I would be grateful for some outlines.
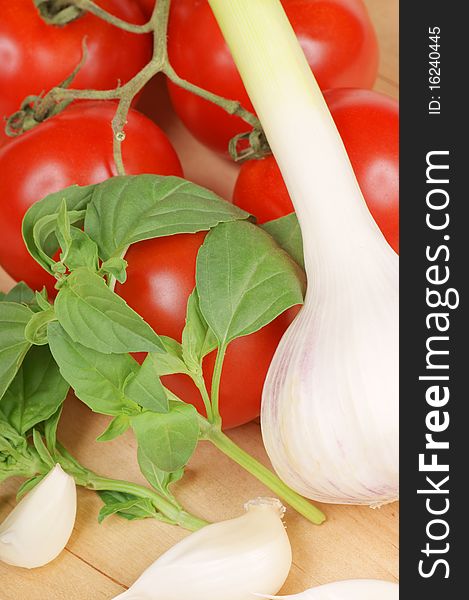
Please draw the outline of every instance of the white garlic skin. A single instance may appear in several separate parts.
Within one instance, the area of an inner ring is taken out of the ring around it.
[[[292,559],[290,543],[282,519],[284,510],[279,501],[271,499],[259,499],[246,504],[247,512],[241,517],[209,525],[185,538],[156,560],[127,591],[117,597],[123,600],[181,600],[185,598],[192,600],[256,600],[256,594],[276,594],[282,586],[290,571]]]
[[[278,597],[270,596],[263,596],[270,599],[297,600],[399,600],[399,584],[377,580],[372,580],[358,579],[340,581],[316,587],[296,595]]]
[[[358,240],[348,246],[348,256],[340,246],[340,240],[333,241],[332,231],[306,255],[309,286],[304,306],[282,339],[270,366],[263,392],[261,419],[264,444],[274,467],[281,479],[299,493],[314,500],[328,503],[378,505],[397,500],[399,485],[398,418],[399,396],[398,351],[398,257],[388,245],[374,223],[368,218],[368,230],[357,232]],[[317,241],[322,232],[309,233]],[[366,230],[367,218],[361,226]]]
[[[0,560],[11,565],[30,569],[43,566],[53,560],[61,553],[69,539],[75,523],[77,501],[76,496],[76,487],[74,479],[63,471],[60,466],[56,465],[33,490],[29,492],[11,512],[0,526]]]

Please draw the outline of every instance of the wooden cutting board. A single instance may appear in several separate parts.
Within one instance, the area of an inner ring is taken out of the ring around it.
[[[99,526],[96,519],[101,503],[94,493],[80,489],[78,515],[75,529],[65,551],[50,565],[30,572],[0,564],[0,600],[88,600],[109,599],[126,589],[155,558],[187,534],[183,530],[149,520],[128,522],[113,516]],[[328,522],[317,528],[292,511],[287,511],[286,522],[293,548],[294,564],[283,593],[295,593],[314,585],[345,578],[379,578],[394,581],[398,575],[398,503],[378,509],[323,505]],[[202,443],[190,463],[187,474],[176,490],[183,504],[192,512],[209,520],[216,521],[240,515],[245,500],[268,493],[262,485],[207,443]],[[112,442],[99,444],[94,440],[105,428],[108,418],[95,415],[74,398],[67,400],[59,438],[87,466],[105,475],[144,483],[136,462],[136,446],[131,432]],[[229,198],[238,168],[213,155],[190,137],[171,112],[161,81],[157,81],[142,99],[140,107],[155,118],[167,131],[180,155],[188,178],[213,189]],[[380,39],[381,60],[376,89],[398,97],[398,0],[366,0]],[[230,433],[236,442],[267,465],[268,461],[263,448],[258,424],[252,423]],[[0,486],[0,522],[12,508],[19,481],[10,480]],[[14,282],[0,270],[0,289],[7,290]]]

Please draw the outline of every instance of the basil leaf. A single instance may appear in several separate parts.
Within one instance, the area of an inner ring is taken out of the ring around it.
[[[100,272],[105,274],[109,274],[115,277],[116,280],[121,283],[125,283],[127,276],[126,269],[128,264],[126,260],[122,258],[118,257],[112,257],[103,263],[101,267]]]
[[[28,478],[34,476],[42,467],[38,456],[34,449],[28,444],[25,436],[19,434],[3,417],[0,406],[0,483],[6,479],[13,476],[20,476]]]
[[[162,350],[163,346],[157,335],[141,317],[127,305],[125,301],[107,287],[103,279],[96,274],[85,268],[79,268],[71,273],[61,288],[55,301],[55,310],[58,321],[74,341],[102,353],[153,352]]]
[[[46,304],[48,309],[50,305],[47,299],[47,292],[45,288],[40,292],[34,292],[25,282],[18,282],[8,293],[0,294],[0,302],[11,302],[21,304],[27,306],[32,312],[38,312],[45,309],[42,307]]]
[[[135,433],[140,449],[159,469],[170,472],[176,471],[185,465],[193,454],[198,440],[199,430],[197,414],[194,406],[178,402],[174,405],[169,413],[144,412],[132,418],[132,427]]]
[[[72,241],[70,220],[68,214],[68,208],[65,199],[63,199],[60,206],[55,226],[55,233],[59,246],[62,251],[60,258],[63,261],[68,254]]]
[[[92,411],[114,416],[120,415],[123,411],[129,414],[138,413],[140,409],[136,404],[125,397],[124,390],[126,379],[132,374],[137,372],[139,365],[129,354],[111,355],[100,353],[75,342],[71,339],[59,323],[55,322],[48,326],[48,336],[50,349],[64,378],[73,388],[77,397],[85,403]]]
[[[21,304],[10,302],[2,302],[0,305],[0,399],[1,399],[18,371],[25,356],[32,345],[25,338],[24,331],[27,324],[34,313],[28,308]]]
[[[57,271],[65,273],[65,269],[61,263],[56,263],[47,250],[53,254],[58,247],[62,248],[60,259],[66,258],[71,242],[70,236],[67,231],[58,232],[59,222],[61,218],[61,214],[51,214],[41,218],[33,225],[33,239],[35,244],[37,255],[42,266],[52,274]],[[65,213],[66,217],[66,223],[62,222],[62,226],[70,225],[70,223],[75,223],[83,221],[85,214],[85,210],[79,211],[70,211]]]
[[[63,402],[70,387],[60,374],[59,369],[47,346],[36,346],[29,351],[14,379],[0,402],[1,409],[8,421],[20,434],[24,434],[39,423],[48,419],[56,412]]]
[[[57,427],[61,417],[63,404],[61,404],[56,412],[47,419],[43,425],[44,435],[46,442],[47,447],[50,453],[55,457],[56,453],[57,439]]]
[[[44,311],[36,312],[31,318],[25,328],[24,332],[24,336],[27,341],[34,345],[47,345],[47,327],[49,322],[56,320],[55,312],[53,306],[49,305],[48,309]]]
[[[7,293],[3,297],[1,301],[6,302],[12,302],[22,304],[29,306],[35,303],[35,293],[27,284],[23,282],[19,282]]]
[[[138,450],[138,462],[142,473],[152,487],[162,494],[170,497],[174,499],[173,495],[169,490],[169,486],[182,478],[184,474],[184,469],[181,468],[174,472],[167,472],[160,469],[151,461],[140,447]]]
[[[169,375],[178,373],[189,374],[189,372],[183,358],[183,353],[181,344],[172,338],[165,336],[159,336],[165,350],[165,353],[150,353],[149,355],[153,361],[156,372],[159,376]]]
[[[106,429],[97,439],[98,442],[110,441],[118,437],[124,433],[130,427],[131,423],[130,419],[128,415],[118,415],[112,419],[110,423]]]
[[[303,291],[304,276],[299,268],[283,249],[278,247],[274,240],[263,230],[248,222],[235,222],[220,225],[209,233],[198,253],[196,278],[201,312],[221,345],[225,345],[234,339],[254,332],[262,328],[290,307],[303,302]]]
[[[37,312],[41,311],[45,311],[49,309],[51,305],[48,300],[46,287],[41,292],[35,291],[35,303],[29,305],[32,310],[36,310]]]
[[[97,186],[87,210],[85,221],[85,230],[98,244],[100,255],[104,260],[121,254],[128,245],[143,240],[180,233],[187,233],[207,230],[221,222],[248,218],[250,214],[221,199],[213,193],[181,178],[152,175],[140,175],[138,176],[114,177],[105,181]]]
[[[151,355],[148,355],[136,374],[128,379],[124,391],[125,395],[142,407],[155,412],[162,413],[167,413],[169,410],[169,402],[164,388],[158,376],[155,365]]]
[[[167,521],[158,512],[152,503],[149,499],[141,498],[128,493],[104,490],[97,492],[104,503],[104,505],[99,512],[98,521],[100,524],[106,518],[114,514],[118,514],[119,516],[128,520],[133,520],[149,518],[158,518]]]
[[[40,433],[35,429],[33,429],[33,440],[34,446],[40,458],[44,464],[48,466],[52,469],[56,464],[54,460],[44,442]]]
[[[273,237],[279,246],[287,252],[304,271],[305,266],[304,261],[303,243],[301,231],[297,217],[295,213],[287,215],[263,224],[261,227]]]
[[[202,373],[202,362],[203,358],[217,347],[217,341],[213,333],[208,326],[200,310],[198,294],[196,288],[190,296],[188,300],[186,318],[186,323],[182,335],[182,352],[184,361],[190,371],[194,373]]]
[[[38,248],[34,236],[34,228],[40,219],[53,216],[50,222],[55,223],[55,219],[59,212],[62,200],[66,202],[68,211],[79,211],[84,210],[91,199],[94,185],[82,187],[75,185],[47,196],[43,199],[33,204],[27,211],[23,220],[22,230],[25,243],[30,253],[36,261],[48,271],[51,272],[50,261],[46,260]],[[41,244],[41,248],[42,252],[51,257],[59,247],[56,237],[54,233],[55,224],[44,238]]]
[[[80,229],[72,226],[70,229],[70,236],[71,240],[68,250],[67,255],[63,260],[67,267],[71,270],[81,267],[87,267],[92,271],[97,271],[99,266],[98,255],[98,248],[94,241],[84,232]]]

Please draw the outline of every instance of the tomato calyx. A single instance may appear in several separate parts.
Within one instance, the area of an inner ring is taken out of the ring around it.
[[[16,137],[37,126],[45,120],[62,112],[73,100],[69,99],[60,102],[51,106],[46,110],[39,110],[45,97],[41,96],[27,96],[22,103],[20,110],[12,114],[6,121],[5,131],[8,137]]]
[[[229,141],[229,154],[234,161],[240,164],[251,159],[260,159],[271,154],[271,150],[268,141],[264,132],[261,128],[255,128],[252,131],[236,135]]]
[[[63,26],[81,17],[85,11],[78,7],[75,2],[68,0],[34,0],[34,3],[42,19],[49,25]]]
[[[73,102],[73,97],[56,100],[53,94],[50,93],[45,95],[31,95],[26,97],[21,104],[20,110],[12,114],[6,121],[5,132],[10,137],[16,137],[33,128],[47,119],[60,113]],[[61,90],[68,88],[86,61],[87,57],[87,53],[86,38],[82,42],[82,57],[79,63],[72,72],[56,89]]]

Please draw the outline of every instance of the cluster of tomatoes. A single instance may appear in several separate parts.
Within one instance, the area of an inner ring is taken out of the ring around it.
[[[395,101],[370,90],[377,74],[378,52],[376,36],[362,0],[281,0],[325,97],[348,152],[367,205],[390,245],[398,252],[398,109]],[[0,264],[9,274],[39,290],[45,283],[51,290],[54,284],[28,254],[21,236],[21,219],[29,206],[46,195],[72,184],[83,185],[98,182],[115,175],[110,124],[116,107],[112,102],[80,101],[11,141],[0,131],[0,195],[1,211]],[[62,28],[44,24],[31,0],[16,0],[3,6],[0,24],[0,115],[2,119],[18,109],[24,97],[46,91],[66,78],[81,59],[83,37],[87,38],[88,56],[72,87],[92,89],[111,89],[133,77],[151,57],[151,36],[125,32],[91,15],[85,15]],[[179,339],[184,325],[187,298],[195,285],[195,257],[206,233],[170,236],[136,244],[127,252],[128,280],[115,290],[152,325],[157,333]],[[181,77],[222,96],[241,101],[245,109],[253,109],[229,51],[206,0],[173,0],[169,24],[168,51],[173,67]],[[222,375],[220,405],[225,428],[233,427],[255,418],[259,413],[262,385],[275,348],[298,309],[292,309],[255,334],[234,341],[228,350]],[[294,209],[273,156],[246,162],[241,166],[232,201],[256,216],[260,223],[288,214]],[[127,174],[151,173],[183,176],[180,160],[164,133],[149,118],[131,109],[122,153]],[[231,137],[247,130],[244,121],[168,82],[169,94],[175,111],[192,134],[215,151],[225,153]],[[98,4],[115,15],[130,22],[144,23],[153,8],[155,0],[98,0]],[[184,399],[204,411],[197,390],[186,376],[170,376],[165,383]],[[206,357],[203,369],[209,386],[213,370],[214,355]]]

